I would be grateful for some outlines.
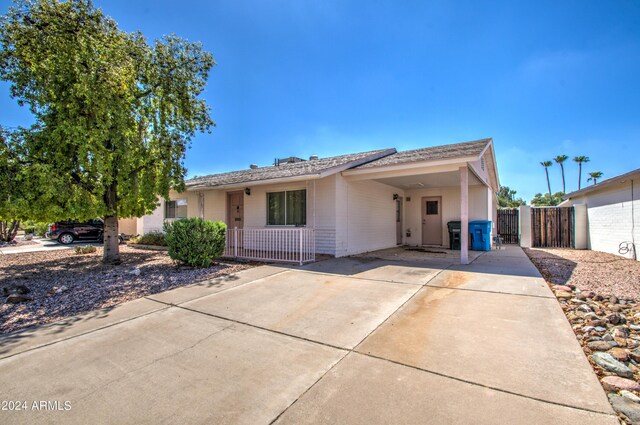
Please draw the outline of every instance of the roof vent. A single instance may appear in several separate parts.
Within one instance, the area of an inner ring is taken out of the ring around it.
[[[251,164],[250,167],[250,169],[257,169],[258,167],[258,165],[256,164]]]
[[[318,160],[318,156],[316,155],[311,155],[309,158],[309,160]]]

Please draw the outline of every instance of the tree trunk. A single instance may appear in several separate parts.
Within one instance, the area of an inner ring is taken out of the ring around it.
[[[10,242],[14,240],[16,235],[19,228],[20,220],[14,220],[10,221],[6,220],[2,220],[4,221],[0,221],[0,240],[6,242]]]
[[[103,263],[106,264],[120,264],[119,244],[118,231],[118,220],[117,213],[113,215],[104,217]]]
[[[562,178],[563,188],[563,193],[566,193],[565,177],[563,165],[564,164],[560,163],[561,169]]]
[[[582,166],[580,162],[579,164],[579,173],[578,190],[582,189],[581,188],[581,170]]]
[[[105,202],[108,207],[114,213],[104,217],[103,250],[103,263],[116,265],[121,263],[119,248],[118,227],[117,204],[117,187],[115,183],[112,183],[107,190],[105,194]]]
[[[550,198],[551,200],[551,192],[549,176],[548,169],[549,168],[545,167],[546,176],[548,185],[548,190]]]

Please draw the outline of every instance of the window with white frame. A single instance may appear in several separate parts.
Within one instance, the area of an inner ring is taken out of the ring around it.
[[[187,218],[187,199],[179,199],[177,200],[165,201],[165,219],[172,219]]]
[[[302,226],[306,226],[306,189],[298,190],[267,193],[267,225],[279,225]]]

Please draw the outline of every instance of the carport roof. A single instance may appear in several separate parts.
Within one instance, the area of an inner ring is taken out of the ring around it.
[[[448,159],[475,156],[479,156],[491,141],[490,137],[473,141],[440,146],[437,146],[398,152],[356,167],[358,169],[372,168],[377,167],[424,161]]]

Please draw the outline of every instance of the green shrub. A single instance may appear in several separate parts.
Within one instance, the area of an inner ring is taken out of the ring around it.
[[[130,239],[131,242],[137,244],[159,246],[167,246],[164,233],[160,232],[151,232],[144,235],[134,237]]]
[[[97,250],[95,246],[87,245],[85,246],[78,246],[74,247],[74,253],[77,254],[82,254],[95,253]]]
[[[43,236],[48,230],[49,223],[26,221],[23,226],[23,229],[26,234],[34,234],[37,236]]]
[[[223,254],[225,245],[226,224],[220,221],[211,221],[198,218],[188,218],[165,223],[164,227],[169,256],[176,261],[192,266],[201,267],[207,267],[211,265],[212,261]]]

